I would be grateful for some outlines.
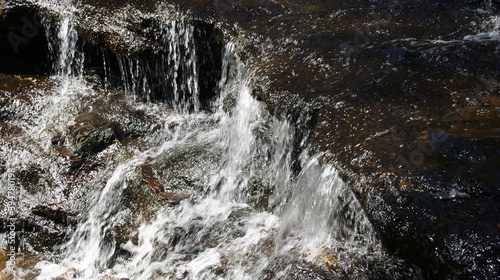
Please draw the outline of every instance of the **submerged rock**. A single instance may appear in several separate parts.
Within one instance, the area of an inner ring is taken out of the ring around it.
[[[146,182],[151,188],[158,198],[167,200],[172,203],[178,203],[183,200],[190,198],[188,195],[179,194],[165,191],[163,184],[154,176],[152,166],[150,165],[141,165],[141,172],[142,180]]]

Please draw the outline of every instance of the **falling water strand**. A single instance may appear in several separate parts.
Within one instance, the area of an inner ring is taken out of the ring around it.
[[[84,57],[82,52],[77,50],[78,46],[78,34],[73,25],[73,21],[74,13],[76,9],[72,1],[67,0],[56,3],[52,3],[47,8],[54,9],[58,14],[59,20],[50,19],[50,16],[42,19],[42,22],[45,26],[49,45],[48,47],[54,61],[53,68],[56,75],[60,78],[61,84],[61,94],[63,95],[68,93],[71,77],[83,74]]]
[[[137,279],[153,279],[162,275],[175,278],[198,279],[216,279],[222,277],[236,279],[252,279],[265,273],[274,258],[300,250],[307,260],[314,261],[319,251],[329,247],[347,247],[345,251],[361,253],[363,246],[372,242],[370,227],[351,193],[332,168],[321,166],[319,157],[313,157],[295,180],[291,168],[291,152],[293,145],[293,130],[287,122],[269,117],[261,104],[254,99],[243,66],[234,53],[234,45],[228,44],[224,57],[224,72],[221,81],[221,99],[234,100],[235,106],[229,110],[222,108],[223,100],[214,103],[220,108],[212,115],[185,114],[176,117],[191,125],[176,128],[159,146],[137,156],[117,167],[113,172],[85,221],[80,224],[69,241],[61,248],[62,260],[57,263],[42,262],[38,266],[43,271],[38,279],[47,279],[72,271],[77,278],[92,279],[102,274]],[[145,222],[136,229],[137,241],[120,244],[109,236],[113,228],[120,223],[129,211],[122,202],[123,193],[134,179],[140,165],[157,163],[183,150],[188,150],[201,145],[219,155],[212,173],[204,176],[201,165],[195,175],[200,178],[198,183],[205,186],[207,195],[196,193],[192,200],[185,200],[175,207],[161,207],[155,210],[155,218]],[[259,189],[266,188],[281,195],[272,199],[250,191],[256,184]],[[128,251],[132,257],[116,260],[117,249]],[[200,121],[210,117],[216,124],[203,128]],[[252,206],[259,204],[252,200],[256,196],[264,210],[258,210]],[[274,243],[277,247],[267,245]]]
[[[95,206],[90,210],[87,218],[78,227],[72,235],[70,240],[60,248],[62,258],[59,264],[40,264],[42,272],[38,279],[49,279],[65,273],[70,269],[74,269],[77,277],[88,279],[95,277],[105,269],[114,255],[117,248],[115,240],[107,238],[109,231],[113,226],[124,209],[120,201],[123,190],[127,188],[127,174],[131,173],[149,159],[158,157],[166,148],[175,149],[176,143],[184,143],[174,138],[169,140],[164,139],[160,149],[153,149],[117,167],[96,201]],[[197,74],[192,71],[187,73],[190,77],[182,79],[186,84],[182,83],[178,86],[184,90],[183,99],[179,98],[172,101],[174,105],[174,113],[187,113],[191,103],[197,111],[199,107],[198,95],[196,94],[187,99],[188,93],[197,91]],[[119,54],[118,59],[125,88],[137,89],[137,85],[135,82],[140,75],[139,62]],[[176,52],[181,47],[194,47],[187,42],[190,38],[186,33],[192,34],[192,28],[187,28],[188,33],[184,27],[179,35],[185,42],[181,42],[180,46],[174,44]],[[193,50],[185,66],[184,62],[174,61],[173,66],[192,70],[196,68],[192,60],[196,60]],[[180,116],[189,122],[188,116],[184,117]],[[173,73],[177,73],[178,69],[174,69]],[[177,52],[173,57],[180,56]],[[164,75],[171,73],[166,71]]]
[[[178,22],[174,21],[168,21],[165,26],[163,32],[163,41],[168,47],[168,53],[166,58],[167,62],[169,80],[172,87],[174,107],[177,112],[187,112],[190,106],[194,106],[194,112],[200,109],[199,99],[198,76],[197,58],[194,36],[194,27],[182,21]]]
[[[166,49],[154,54],[156,58],[152,61],[148,61],[142,60],[119,53],[113,53],[113,58],[117,61],[120,72],[120,76],[123,90],[128,94],[134,96],[138,96],[147,101],[152,101],[152,96],[162,94],[160,101],[165,101],[172,105],[174,111],[178,113],[183,114],[190,112],[198,112],[201,108],[200,99],[198,58],[196,51],[196,47],[194,34],[195,30],[191,24],[183,21],[178,22],[174,21],[166,20],[161,27],[159,31],[161,35],[159,39]],[[104,72],[109,73],[104,64]],[[110,80],[106,73],[105,79]]]
[[[321,153],[310,159],[293,185],[292,195],[285,207],[281,220],[281,225],[276,240],[278,250],[284,248],[290,251],[290,246],[299,246],[305,252],[311,253],[320,250],[326,246],[345,247],[351,250],[359,249],[364,250],[369,246],[377,243],[375,235],[368,220],[364,215],[361,206],[347,186],[340,178],[337,171],[329,166],[322,166],[321,161]]]

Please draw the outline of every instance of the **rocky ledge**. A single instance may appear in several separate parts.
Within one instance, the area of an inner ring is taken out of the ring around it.
[[[267,104],[272,114],[287,117],[309,132],[301,136],[310,143],[312,153],[323,152],[326,160],[337,168],[356,193],[386,247],[397,255],[422,268],[430,279],[494,279],[499,277],[500,233],[499,165],[500,153],[500,83],[500,39],[494,21],[499,9],[496,1],[489,5],[486,1],[443,1],[413,0],[384,2],[362,1],[281,0],[273,1],[185,1],[169,0],[164,7],[185,15],[202,26],[201,30],[216,42],[229,38],[237,43],[240,55],[254,74],[255,95]],[[114,1],[84,0],[79,29],[90,43],[118,52],[139,57],[155,46],[147,32],[153,30],[155,17],[147,14],[157,10],[157,1]],[[111,32],[106,26],[119,10],[123,21],[121,33]],[[110,131],[103,141],[116,137],[114,126],[102,125]],[[43,35],[25,46],[45,43]],[[43,71],[45,60],[37,61]],[[31,12],[38,7],[28,5]],[[125,38],[130,35],[135,39],[131,41]],[[21,71],[10,67],[9,72]],[[9,25],[22,25],[21,21]],[[219,48],[216,43],[211,49]]]

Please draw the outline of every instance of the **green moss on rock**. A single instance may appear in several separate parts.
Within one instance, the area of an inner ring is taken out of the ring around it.
[[[84,157],[90,157],[102,151],[107,147],[113,143],[113,141],[117,139],[117,134],[115,130],[109,127],[102,127],[94,130],[84,136],[77,138],[74,147],[74,154]]]

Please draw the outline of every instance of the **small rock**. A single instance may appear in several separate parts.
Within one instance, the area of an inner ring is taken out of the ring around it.
[[[113,141],[118,138],[116,132],[112,128],[106,127],[98,128],[92,131],[88,134],[77,139],[75,145],[75,154],[79,155],[83,157],[89,157],[98,153],[102,151],[106,148],[113,143]]]
[[[14,138],[22,135],[23,133],[23,129],[17,126],[10,124],[9,123],[0,121],[0,137],[5,138]]]
[[[63,146],[65,142],[66,139],[65,138],[59,131],[51,140],[51,144],[55,146]]]
[[[177,203],[190,197],[190,196],[182,194],[178,194],[170,192],[165,192],[163,184],[154,176],[153,171],[151,165],[141,165],[141,172],[142,180],[149,184],[151,188],[157,196],[158,198],[167,200],[172,203]]]
[[[61,155],[68,158],[74,156],[72,152],[66,147],[62,146],[53,146],[54,149]]]
[[[159,198],[168,200],[173,203],[179,203],[183,200],[190,198],[190,196],[189,195],[170,193],[172,192],[164,192],[162,193],[157,194],[157,195]]]
[[[58,224],[64,225],[68,225],[68,216],[72,216],[72,214],[70,214],[62,210],[56,208],[55,210],[54,208],[47,206],[40,205],[33,208],[32,213],[35,215],[45,218],[54,222]]]
[[[8,259],[7,254],[9,253],[5,250],[1,250],[0,253],[0,272],[4,270],[6,268],[6,264]],[[1,275],[0,278],[1,279],[2,279]]]
[[[152,189],[155,193],[156,194],[164,192],[164,187],[158,179],[154,177],[153,171],[151,166],[149,165],[142,165],[141,168],[141,173],[143,181],[144,181],[150,185]]]
[[[104,150],[116,140],[118,139],[119,125],[113,122],[110,122],[104,119],[97,113],[81,113],[75,119],[75,125],[69,128],[69,131],[75,140],[74,143],[74,152],[75,154],[84,158],[90,157]]]
[[[66,147],[62,146],[58,146],[54,145],[55,146],[52,146],[58,153],[64,157],[68,158],[70,162],[70,169],[74,171],[75,170],[81,167],[84,163],[83,159],[80,157],[76,156]]]

